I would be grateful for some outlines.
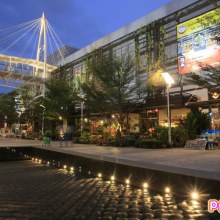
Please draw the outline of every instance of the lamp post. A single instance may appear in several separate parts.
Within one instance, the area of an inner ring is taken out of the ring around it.
[[[4,134],[6,134],[7,124],[7,116],[5,114],[4,121]]]
[[[42,123],[42,136],[44,136],[44,114],[46,107],[41,104],[40,105],[43,109]]]
[[[170,145],[172,144],[171,131],[171,124],[170,111],[170,107],[169,92],[171,85],[175,83],[173,79],[168,72],[163,72],[165,73],[161,73],[161,74],[165,81],[167,85],[167,109],[168,125],[168,144]]]
[[[83,116],[84,112],[83,114],[84,103],[85,102],[81,101],[81,130],[80,128],[81,132],[81,136],[82,135],[83,129]]]
[[[84,114],[84,102],[86,99],[85,98],[85,94],[83,94],[82,91],[79,95],[79,96],[81,100],[81,107],[80,105],[81,111],[81,124],[80,128],[81,134],[81,136],[83,131],[84,125],[84,120],[83,122]]]

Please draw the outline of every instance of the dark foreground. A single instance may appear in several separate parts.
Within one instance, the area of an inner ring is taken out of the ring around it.
[[[207,200],[193,202],[190,200],[178,199],[170,194],[159,193],[149,189],[145,191],[137,188],[129,187],[119,183],[114,183],[109,181],[83,174],[79,171],[73,172],[69,172],[64,169],[51,167],[28,160],[26,161],[4,162],[0,162],[0,219],[80,219],[90,220],[97,219],[119,219],[117,220],[126,219],[134,220],[151,219],[171,220],[186,219],[199,219],[203,220],[210,219],[220,219],[219,215],[215,213],[211,215],[207,212]]]

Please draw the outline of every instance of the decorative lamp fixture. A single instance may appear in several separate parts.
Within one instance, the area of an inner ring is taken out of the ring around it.
[[[169,73],[168,72],[165,72],[161,73],[161,74],[165,81],[167,85],[171,86],[171,85],[175,83],[173,79]]]
[[[219,94],[216,92],[215,91],[212,95],[212,98],[217,99],[220,95],[220,94]]]

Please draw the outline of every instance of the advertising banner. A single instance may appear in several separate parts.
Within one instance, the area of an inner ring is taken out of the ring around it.
[[[220,66],[220,47],[219,40],[215,39],[220,36],[220,10],[217,9],[212,11],[192,19],[178,25],[177,26],[178,53],[178,68],[179,74],[183,74],[192,72],[199,71],[202,65],[209,65],[213,67]]]

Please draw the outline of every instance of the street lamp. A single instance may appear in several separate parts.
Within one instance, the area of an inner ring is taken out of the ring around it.
[[[80,128],[81,132],[81,136],[82,135],[84,122],[83,121],[83,116],[84,118],[83,113],[84,115],[83,111],[84,105],[84,101],[81,101],[81,130]]]
[[[85,94],[83,94],[82,91],[79,95],[79,96],[81,99],[81,108],[80,106],[81,110],[81,128],[80,126],[81,136],[83,131],[84,125],[83,121],[84,115],[84,111],[83,113],[84,107],[84,100],[87,100],[85,98]]]
[[[169,94],[169,90],[171,86],[171,85],[175,83],[173,79],[168,72],[163,72],[165,73],[161,73],[161,74],[165,81],[167,85],[167,108],[168,112],[167,110],[168,120],[168,144],[170,145],[172,144],[171,133],[171,126],[170,111],[170,105]]]
[[[41,104],[39,105],[45,110],[43,110],[42,123],[42,136],[44,136],[44,114],[46,107]]]
[[[5,114],[4,121],[4,133],[6,133],[7,125],[7,116]]]

